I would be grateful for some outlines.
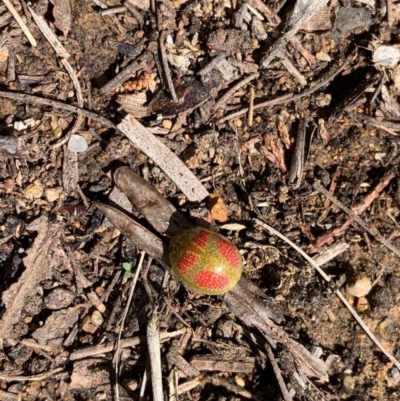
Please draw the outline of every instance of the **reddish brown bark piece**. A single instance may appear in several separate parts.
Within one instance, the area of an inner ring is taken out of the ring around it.
[[[163,241],[132,219],[127,216],[122,212],[110,206],[98,203],[95,204],[101,211],[121,233],[128,237],[128,239],[140,249],[144,251],[154,258],[163,261],[168,262],[168,247]]]
[[[114,173],[114,179],[119,189],[124,192],[132,203],[138,210],[150,223],[157,231],[168,236],[173,236],[178,234],[184,229],[192,227],[188,220],[167,200],[159,193],[147,182],[140,176],[128,167],[121,167]]]

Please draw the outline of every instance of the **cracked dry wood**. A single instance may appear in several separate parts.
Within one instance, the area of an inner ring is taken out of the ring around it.
[[[18,339],[29,330],[24,320],[25,315],[29,315],[30,310],[34,311],[36,302],[41,303],[35,297],[39,298],[39,287],[41,282],[52,277],[53,268],[61,263],[62,256],[59,251],[61,243],[60,238],[60,226],[54,222],[49,223],[47,216],[41,216],[27,226],[27,230],[39,232],[33,244],[29,250],[27,256],[23,259],[25,270],[17,282],[10,286],[9,290],[5,291],[2,297],[5,307],[5,312],[0,321],[0,339]]]

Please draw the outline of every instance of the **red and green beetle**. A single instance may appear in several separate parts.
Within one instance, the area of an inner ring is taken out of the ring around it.
[[[217,233],[201,227],[186,229],[183,233],[172,238],[170,248],[170,260],[172,271],[182,282],[187,288],[201,294],[214,295],[223,294],[230,290],[236,285],[240,278],[243,270],[242,258],[238,250],[232,243],[222,236]]]

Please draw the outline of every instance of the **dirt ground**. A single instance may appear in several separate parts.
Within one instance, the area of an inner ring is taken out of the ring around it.
[[[394,401],[400,399],[400,289],[399,237],[400,194],[399,175],[400,89],[399,4],[393,2],[318,0],[292,2],[252,0],[142,0],[110,1],[43,0],[31,5],[17,0],[0,4],[0,340],[0,400],[122,400],[161,399],[153,393],[155,383],[149,319],[156,316],[156,347],[161,346],[161,398],[172,400],[364,400]],[[172,233],[152,223],[152,215],[172,217],[178,208],[188,223],[208,227],[227,237],[238,247],[245,263],[243,275],[252,286],[246,294],[219,296],[199,295],[184,287],[164,269],[155,235],[167,242]],[[136,191],[139,204],[147,202],[137,183],[130,184],[130,191],[116,187],[116,169],[128,165],[163,196],[151,205],[151,212],[133,207],[123,192]],[[326,280],[288,243],[259,224],[264,221],[318,261],[330,282]],[[260,304],[275,315],[265,332],[252,314]],[[380,343],[376,346],[337,294],[341,294]],[[134,219],[148,230],[133,240],[128,233]],[[100,205],[111,205],[125,213],[114,219]],[[245,305],[253,311],[247,316],[239,311]],[[321,186],[331,193],[328,200]]]

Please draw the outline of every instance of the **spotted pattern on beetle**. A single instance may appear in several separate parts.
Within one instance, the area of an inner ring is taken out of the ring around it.
[[[200,271],[195,277],[195,281],[200,287],[212,289],[222,289],[226,287],[229,283],[229,277],[224,274],[218,273],[208,270],[204,271]]]
[[[221,255],[232,267],[236,269],[240,268],[241,264],[240,256],[232,244],[231,244],[227,241],[223,239],[219,238],[217,241],[217,246],[218,250]]]
[[[201,230],[198,235],[193,238],[193,243],[200,248],[203,249],[207,246],[208,242],[209,242],[210,232],[209,232],[205,230]]]
[[[187,274],[190,268],[196,263],[198,259],[198,255],[193,252],[189,251],[185,251],[182,256],[178,263],[178,268],[182,273],[183,274]]]

